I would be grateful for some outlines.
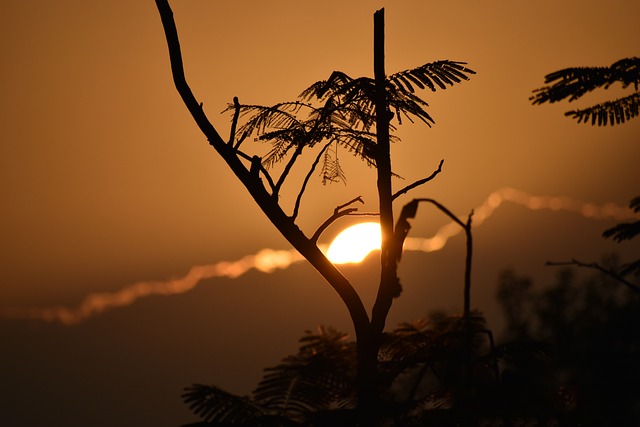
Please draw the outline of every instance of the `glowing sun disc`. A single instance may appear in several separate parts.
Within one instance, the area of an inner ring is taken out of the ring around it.
[[[379,250],[381,246],[381,239],[380,224],[373,222],[365,222],[356,224],[347,228],[337,235],[330,245],[327,251],[327,256],[331,262],[335,264],[358,263],[363,261],[369,253],[375,250]]]

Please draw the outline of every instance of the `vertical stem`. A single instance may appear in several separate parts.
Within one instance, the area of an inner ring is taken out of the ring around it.
[[[380,222],[382,238],[381,251],[381,278],[377,296],[372,313],[372,324],[374,336],[381,334],[393,299],[398,294],[397,261],[392,249],[394,229],[392,201],[390,141],[389,134],[389,126],[390,118],[386,96],[386,80],[384,59],[384,8],[374,13],[374,65],[377,150],[376,156],[377,182],[380,211]]]
[[[377,367],[377,362],[381,336],[392,301],[397,292],[396,260],[391,249],[393,241],[393,222],[389,128],[389,119],[386,95],[386,80],[384,58],[384,8],[374,12],[374,63],[376,126],[377,139],[376,154],[377,181],[380,212],[380,222],[382,238],[381,251],[381,274],[377,297],[372,312],[370,329],[365,341],[358,341],[358,398],[362,424],[368,426],[377,425],[379,408],[379,385]]]
[[[464,301],[464,315],[465,323],[468,325],[470,321],[470,308],[471,276],[472,260],[473,244],[471,227],[473,211],[468,217],[467,222],[464,228],[466,237],[466,249],[465,272]]]
[[[385,55],[384,8],[374,13],[374,64],[376,121],[377,151],[376,155],[377,180],[380,208],[380,221],[382,229],[383,242],[388,242],[393,236],[393,222],[391,180],[391,168],[388,109],[386,93]]]

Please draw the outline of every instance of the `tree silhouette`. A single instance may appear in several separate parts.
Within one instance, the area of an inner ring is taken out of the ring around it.
[[[568,111],[565,115],[578,119],[578,124],[582,122],[600,126],[609,124],[614,125],[622,123],[640,115],[640,93],[638,89],[640,81],[640,58],[633,57],[623,59],[616,62],[609,67],[575,67],[563,69],[549,74],[545,76],[545,84],[549,85],[533,91],[534,95],[530,99],[534,105],[547,102],[552,103],[567,99],[571,102],[596,89],[601,88],[607,89],[615,83],[620,83],[623,89],[633,85],[635,91],[633,94],[614,100],[598,104],[588,108]]]
[[[602,272],[598,272],[580,281],[572,270],[561,269],[555,282],[543,287],[535,287],[529,279],[523,278],[509,271],[502,274],[497,297],[507,315],[507,340],[524,342],[535,340],[546,342],[551,346],[549,362],[540,377],[560,391],[567,407],[566,420],[571,425],[596,426],[637,426],[640,421],[640,394],[637,385],[640,380],[640,346],[640,331],[636,326],[640,320],[640,295],[619,286],[617,280]],[[607,259],[602,263],[615,269],[615,259]]]
[[[339,295],[347,308],[354,326],[356,342],[356,393],[363,424],[376,424],[379,397],[382,387],[377,365],[387,315],[394,299],[400,295],[401,288],[396,269],[402,253],[402,245],[410,227],[408,219],[415,217],[418,203],[428,199],[417,199],[411,202],[394,226],[393,202],[399,196],[427,182],[440,172],[440,167],[430,176],[393,192],[390,147],[395,120],[399,125],[402,119],[418,120],[430,125],[434,121],[425,109],[427,103],[415,94],[416,89],[441,90],[465,80],[474,73],[461,62],[440,61],[386,76],[384,61],[384,9],[374,13],[374,78],[352,78],[341,72],[334,72],[327,80],[316,83],[303,92],[299,100],[266,107],[240,104],[237,97],[229,108],[233,111],[230,138],[225,142],[210,122],[186,81],[177,31],[168,0],[156,0],[167,42],[174,83],[185,105],[210,144],[225,161],[275,227],[301,255],[305,257]],[[333,215],[310,237],[297,226],[296,220],[307,183],[318,165],[322,160],[322,177],[325,182],[343,179],[343,173],[336,154],[338,148],[348,149],[377,170],[379,217],[382,237],[380,282],[376,299],[370,316],[352,285],[326,257],[316,243],[321,231],[342,216],[356,214],[356,208],[350,207],[358,198],[336,208]],[[302,153],[316,148],[316,159],[302,182],[291,214],[286,213],[280,204],[280,191]],[[272,149],[264,158],[241,151],[243,141],[251,134],[271,143]],[[286,162],[279,177],[272,177],[269,168],[279,162]],[[238,127],[240,118],[247,120]],[[470,215],[465,226],[470,227]]]

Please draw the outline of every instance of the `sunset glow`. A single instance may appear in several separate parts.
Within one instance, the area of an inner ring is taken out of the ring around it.
[[[358,263],[363,261],[369,253],[375,250],[379,250],[381,246],[381,236],[379,224],[374,222],[366,222],[353,225],[342,231],[333,241],[330,245],[327,252],[327,257],[335,264]]]
[[[218,277],[237,278],[252,269],[265,273],[272,273],[277,270],[289,268],[292,264],[302,261],[303,257],[293,249],[285,250],[263,249],[255,254],[246,256],[236,261],[222,261],[209,265],[195,266],[184,276],[167,280],[145,281],[132,284],[120,290],[109,293],[97,293],[88,295],[77,308],[60,307],[38,308],[34,307],[18,308],[5,308],[0,311],[0,317],[30,319],[37,319],[71,325],[78,323],[92,316],[113,308],[130,305],[140,298],[152,295],[173,295],[190,291],[203,280]],[[522,191],[507,187],[492,192],[481,205],[474,209],[473,224],[474,228],[480,226],[487,219],[506,201],[531,210],[545,210],[573,212],[585,218],[598,219],[632,220],[638,216],[624,206],[609,203],[598,205],[566,197],[548,196],[536,196]],[[335,238],[326,250],[327,257],[335,264],[361,263],[372,251],[380,249],[381,241],[379,224],[375,222],[365,222],[348,227]],[[462,229],[456,224],[451,222],[440,227],[432,237],[407,237],[403,247],[403,251],[433,252],[441,250],[451,238],[461,233]],[[324,245],[320,248],[325,251]]]

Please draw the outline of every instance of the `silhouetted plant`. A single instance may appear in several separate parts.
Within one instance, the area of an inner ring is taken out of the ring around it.
[[[384,61],[384,9],[374,13],[374,78],[353,78],[341,72],[333,72],[327,80],[318,82],[305,90],[297,101],[280,103],[270,107],[241,104],[236,97],[229,108],[233,113],[229,140],[224,141],[211,123],[186,82],[176,26],[167,0],[156,0],[167,41],[174,83],[191,115],[211,145],[226,162],[276,228],[310,263],[338,293],[349,311],[356,334],[356,395],[363,423],[375,425],[381,384],[376,364],[387,316],[393,301],[402,292],[397,270],[402,250],[402,245],[410,227],[407,218],[414,218],[418,203],[429,199],[416,199],[409,208],[410,215],[403,215],[398,225],[394,226],[393,202],[399,196],[431,180],[440,172],[442,164],[429,176],[394,192],[391,181],[394,174],[391,167],[390,142],[397,139],[392,135],[394,118],[399,125],[403,119],[418,120],[430,125],[434,122],[425,109],[427,103],[415,94],[416,89],[443,89],[468,79],[474,72],[464,66],[464,62],[440,61],[386,76]],[[352,204],[363,199],[358,197],[336,208],[333,215],[309,237],[295,224],[308,181],[322,161],[321,174],[324,182],[343,180],[345,175],[339,163],[338,148],[348,150],[376,169],[378,190],[379,216],[382,236],[380,281],[377,296],[370,316],[352,285],[326,257],[317,245],[318,237],[332,222],[343,216],[358,214]],[[315,160],[302,181],[291,214],[286,213],[280,203],[280,192],[296,162],[304,152],[315,149]],[[264,158],[241,150],[243,142],[250,134],[271,144],[271,150]],[[285,162],[279,177],[271,176],[272,165]],[[465,227],[470,227],[470,216]]]
[[[522,278],[512,272],[506,272],[502,275],[499,286],[499,300],[506,312],[508,340],[526,342],[536,340],[545,342],[551,346],[550,359],[538,376],[557,390],[565,408],[565,419],[574,425],[593,426],[637,426],[640,422],[640,393],[637,385],[640,380],[640,329],[635,326],[640,323],[640,295],[620,287],[614,278],[599,271],[581,282],[572,270],[564,269],[559,272],[555,282],[545,287],[534,287],[529,279]],[[615,269],[615,259],[604,260],[601,264]],[[511,309],[515,305],[520,308],[517,312]]]
[[[603,232],[603,237],[611,238],[618,243],[635,238],[640,234],[640,219],[633,222],[625,223],[621,223]],[[622,277],[633,274],[638,278],[640,278],[640,258],[638,259],[622,265],[619,272],[619,276]],[[640,196],[630,200],[629,206],[635,213],[640,214]]]
[[[377,364],[383,386],[379,403],[380,417],[387,426],[418,425],[430,420],[437,420],[444,425],[459,425],[462,419],[470,425],[479,425],[481,420],[509,420],[514,417],[540,413],[542,392],[520,387],[524,382],[514,382],[515,375],[508,373],[528,371],[546,355],[546,347],[535,343],[512,343],[497,347],[482,315],[473,311],[468,318],[434,313],[426,320],[420,319],[400,324],[397,328],[384,334]],[[202,418],[203,422],[189,425],[223,426],[286,425],[325,426],[352,425],[356,422],[355,403],[355,378],[356,346],[345,334],[330,328],[320,328],[315,332],[307,332],[296,355],[287,357],[277,366],[265,369],[265,375],[251,396],[239,397],[222,391],[214,386],[195,385],[186,389],[183,397],[194,413]],[[547,404],[552,405],[553,397],[545,388]],[[535,398],[535,404],[522,397]]]
[[[632,94],[615,100],[597,104],[589,108],[567,111],[565,115],[578,119],[578,124],[582,122],[600,126],[609,124],[614,125],[622,123],[640,115],[640,93],[638,89],[640,81],[640,58],[633,57],[623,59],[616,62],[609,67],[575,67],[563,69],[549,74],[545,77],[545,84],[549,85],[533,91],[534,95],[530,99],[534,105],[547,102],[552,103],[567,99],[571,102],[596,89],[601,88],[608,89],[612,84],[620,83],[623,89],[632,86],[636,91]]]
[[[186,389],[183,398],[195,414],[201,417],[207,425],[300,425],[308,421],[316,414],[332,409],[353,406],[355,385],[355,344],[347,339],[347,334],[328,328],[320,327],[315,333],[309,332],[300,340],[301,346],[297,354],[286,358],[278,365],[265,369],[265,375],[250,397],[235,396],[214,386],[196,384]]]
[[[640,114],[640,93],[638,89],[640,82],[640,58],[633,57],[620,60],[609,67],[588,67],[568,68],[548,74],[545,78],[545,83],[553,85],[543,87],[533,91],[534,95],[530,99],[534,105],[547,102],[554,103],[568,98],[569,102],[573,101],[594,90],[600,88],[608,89],[612,84],[620,83],[623,89],[633,85],[635,93],[619,99],[602,103],[585,109],[568,111],[564,114],[578,119],[578,123],[591,121],[592,125],[622,124]],[[567,262],[549,262],[548,265],[574,265],[598,270],[614,278],[636,292],[640,292],[640,287],[624,278],[632,273],[640,278],[640,259],[635,260],[621,266],[619,270],[612,270],[594,262],[584,262],[574,259]],[[622,223],[604,231],[603,236],[612,238],[618,242],[631,239],[640,234],[640,220],[629,223]],[[631,200],[630,207],[635,213],[640,213],[640,196]]]

